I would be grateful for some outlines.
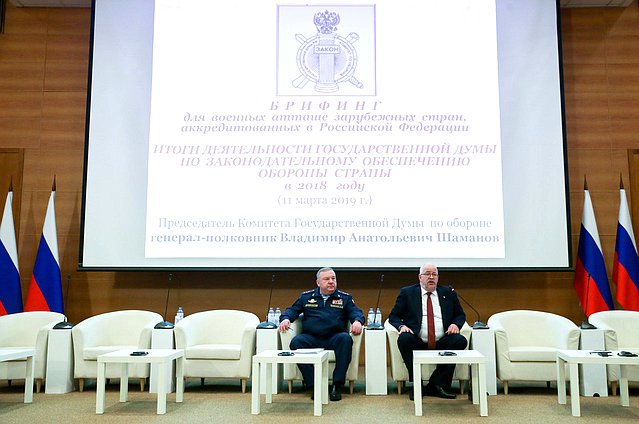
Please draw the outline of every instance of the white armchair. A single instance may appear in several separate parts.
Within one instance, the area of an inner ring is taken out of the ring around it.
[[[361,344],[362,340],[362,333],[358,335],[354,335],[350,333],[353,341],[351,361],[346,373],[346,380],[349,384],[349,393],[353,394],[354,384],[357,380],[359,368]],[[290,326],[288,331],[280,334],[282,350],[289,350],[291,341],[297,334],[301,334],[302,330],[302,317],[298,317]],[[292,392],[293,381],[303,379],[300,371],[296,364],[284,364],[283,369],[283,379],[288,382],[289,393]],[[329,355],[329,379],[331,378],[335,365],[335,356],[332,350]],[[350,322],[347,329],[350,331]]]
[[[605,349],[610,350],[624,350],[639,353],[639,312],[635,311],[621,310],[615,310],[613,311],[605,311],[594,313],[589,316],[589,322],[598,328],[603,329],[604,333]],[[607,379],[611,383],[613,395],[616,391],[616,385],[619,379],[620,373],[619,365],[607,365]],[[639,366],[626,367],[628,380],[636,382],[639,381]]]
[[[97,359],[100,355],[123,349],[150,349],[152,330],[157,323],[163,320],[161,315],[154,312],[139,310],[123,310],[100,314],[86,319],[75,325],[72,330],[72,336],[74,348],[74,377],[79,380],[79,389],[82,393],[84,386],[84,379],[97,379]],[[149,375],[149,364],[129,364],[129,377],[140,379],[141,390],[143,391],[146,379]],[[107,364],[105,377],[108,379],[113,378],[119,378],[121,374],[121,364]]]
[[[579,349],[580,330],[574,323],[562,316],[547,312],[526,310],[513,310],[493,314],[488,321],[488,325],[495,331],[496,367],[497,377],[502,381],[505,394],[508,394],[508,381],[544,381],[548,383],[557,379],[556,362],[556,352],[560,349]]]
[[[256,314],[235,310],[211,310],[188,315],[177,324],[174,329],[176,348],[185,350],[184,377],[211,378],[236,378],[241,380],[242,392],[246,393],[246,383],[251,375],[252,357],[255,353],[256,339],[256,327],[260,321]]]
[[[390,365],[391,371],[391,377],[397,384],[398,394],[401,394],[403,385],[409,380],[408,370],[404,362],[397,344],[399,333],[397,329],[386,320],[384,324],[389,346]],[[470,379],[470,373],[467,365],[458,364],[455,369],[453,380],[458,380],[460,384],[460,388],[462,395],[464,392],[464,383]],[[422,371],[423,380],[427,381],[430,376],[435,369],[436,365],[432,364],[423,364]],[[467,340],[467,350],[470,343],[472,332],[471,328],[466,322],[459,331]]]
[[[65,320],[64,314],[53,312],[35,311],[18,313],[0,316],[0,348],[35,348],[34,363],[34,379],[36,383],[36,391],[39,392],[46,375],[48,332],[55,324]],[[0,380],[24,379],[26,371],[26,359],[0,363]]]

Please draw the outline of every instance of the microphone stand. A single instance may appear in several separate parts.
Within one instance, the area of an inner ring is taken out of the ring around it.
[[[51,328],[55,330],[66,329],[71,329],[74,325],[67,321],[67,316],[65,312],[64,317],[65,315],[65,320],[55,324],[55,325]],[[64,310],[66,313],[66,307],[69,291],[71,277],[68,273],[67,278],[67,284],[66,291],[64,299]]]
[[[379,305],[382,287],[383,286],[384,274],[381,274],[380,279],[380,281],[378,291],[378,295],[376,305],[374,312],[374,322],[370,324],[365,328],[368,330],[382,330],[384,329],[383,325],[379,324],[376,322],[377,314],[377,310],[379,309]]]
[[[276,324],[268,321],[268,313],[271,307],[271,302],[275,281],[275,274],[272,275],[272,280],[269,295],[268,305],[266,310],[267,312],[266,317],[267,315],[267,320],[261,322],[257,325],[256,329],[273,329],[278,328]]]
[[[174,324],[166,320],[167,315],[168,311],[168,306],[169,300],[171,283],[173,276],[172,272],[168,274],[167,289],[167,294],[166,299],[164,316],[164,320],[155,325],[153,329],[164,329],[169,330],[174,328]]]
[[[457,296],[474,311],[477,317],[477,320],[473,323],[472,328],[477,330],[488,329],[490,329],[488,325],[480,321],[480,315],[478,311],[468,301],[457,292],[455,290],[452,285],[449,285],[450,288],[457,293]]]
[[[598,328],[590,323],[589,322],[588,311],[590,282],[591,278],[591,276],[589,272],[587,275],[587,287],[585,306],[585,318],[580,326],[581,329],[588,330],[595,329]]]

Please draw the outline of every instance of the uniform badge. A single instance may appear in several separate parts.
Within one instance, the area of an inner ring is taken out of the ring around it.
[[[333,299],[332,302],[332,304],[337,305],[343,305],[343,303],[342,299]]]
[[[316,303],[317,301],[313,298],[312,298],[307,301],[310,303]]]

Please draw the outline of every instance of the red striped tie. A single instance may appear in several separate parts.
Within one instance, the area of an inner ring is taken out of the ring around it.
[[[432,301],[431,297],[432,293],[427,291],[428,298],[427,299],[427,319],[428,341],[428,349],[432,350],[436,348],[435,327]]]

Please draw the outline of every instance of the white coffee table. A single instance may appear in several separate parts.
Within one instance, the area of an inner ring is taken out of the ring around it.
[[[25,390],[24,395],[24,403],[32,403],[33,399],[34,368],[34,362],[35,348],[0,348],[0,362],[1,362],[26,358]]]
[[[273,365],[290,363],[299,364],[312,364],[314,367],[314,416],[322,416],[322,404],[328,404],[328,359],[330,351],[324,350],[301,353],[297,351],[267,350],[253,356],[252,365],[252,399],[251,410],[252,414],[260,414],[260,380],[262,375],[261,368],[265,367],[266,384],[264,386],[266,390],[266,403],[272,403],[272,374]],[[279,356],[283,352],[293,352],[293,356]]]
[[[488,412],[486,388],[485,365],[486,357],[476,350],[459,350],[451,351],[457,355],[451,356],[441,356],[440,353],[445,351],[433,350],[413,351],[413,381],[418,383],[413,384],[415,408],[415,416],[423,416],[422,405],[422,387],[421,383],[422,379],[421,364],[471,364],[472,396],[473,404],[479,404],[480,408],[480,416],[487,416]]]
[[[176,360],[176,402],[182,402],[184,389],[184,350],[180,349],[146,349],[147,355],[141,356],[130,356],[136,349],[124,349],[98,356],[97,382],[96,399],[96,414],[103,414],[105,406],[105,371],[107,363],[118,363],[122,364],[122,368],[120,380],[120,402],[126,402],[128,399],[128,365],[138,363],[158,364],[157,409],[157,414],[166,414],[166,390],[167,366],[171,361]]]
[[[571,407],[573,416],[580,416],[579,379],[578,364],[591,364],[620,365],[620,375],[619,382],[621,406],[629,406],[629,397],[628,382],[625,369],[627,365],[639,366],[639,357],[624,357],[618,356],[618,351],[611,351],[611,357],[600,356],[588,350],[557,350],[557,380],[558,400],[559,404],[566,404],[566,384],[565,365],[568,364],[570,383]]]

